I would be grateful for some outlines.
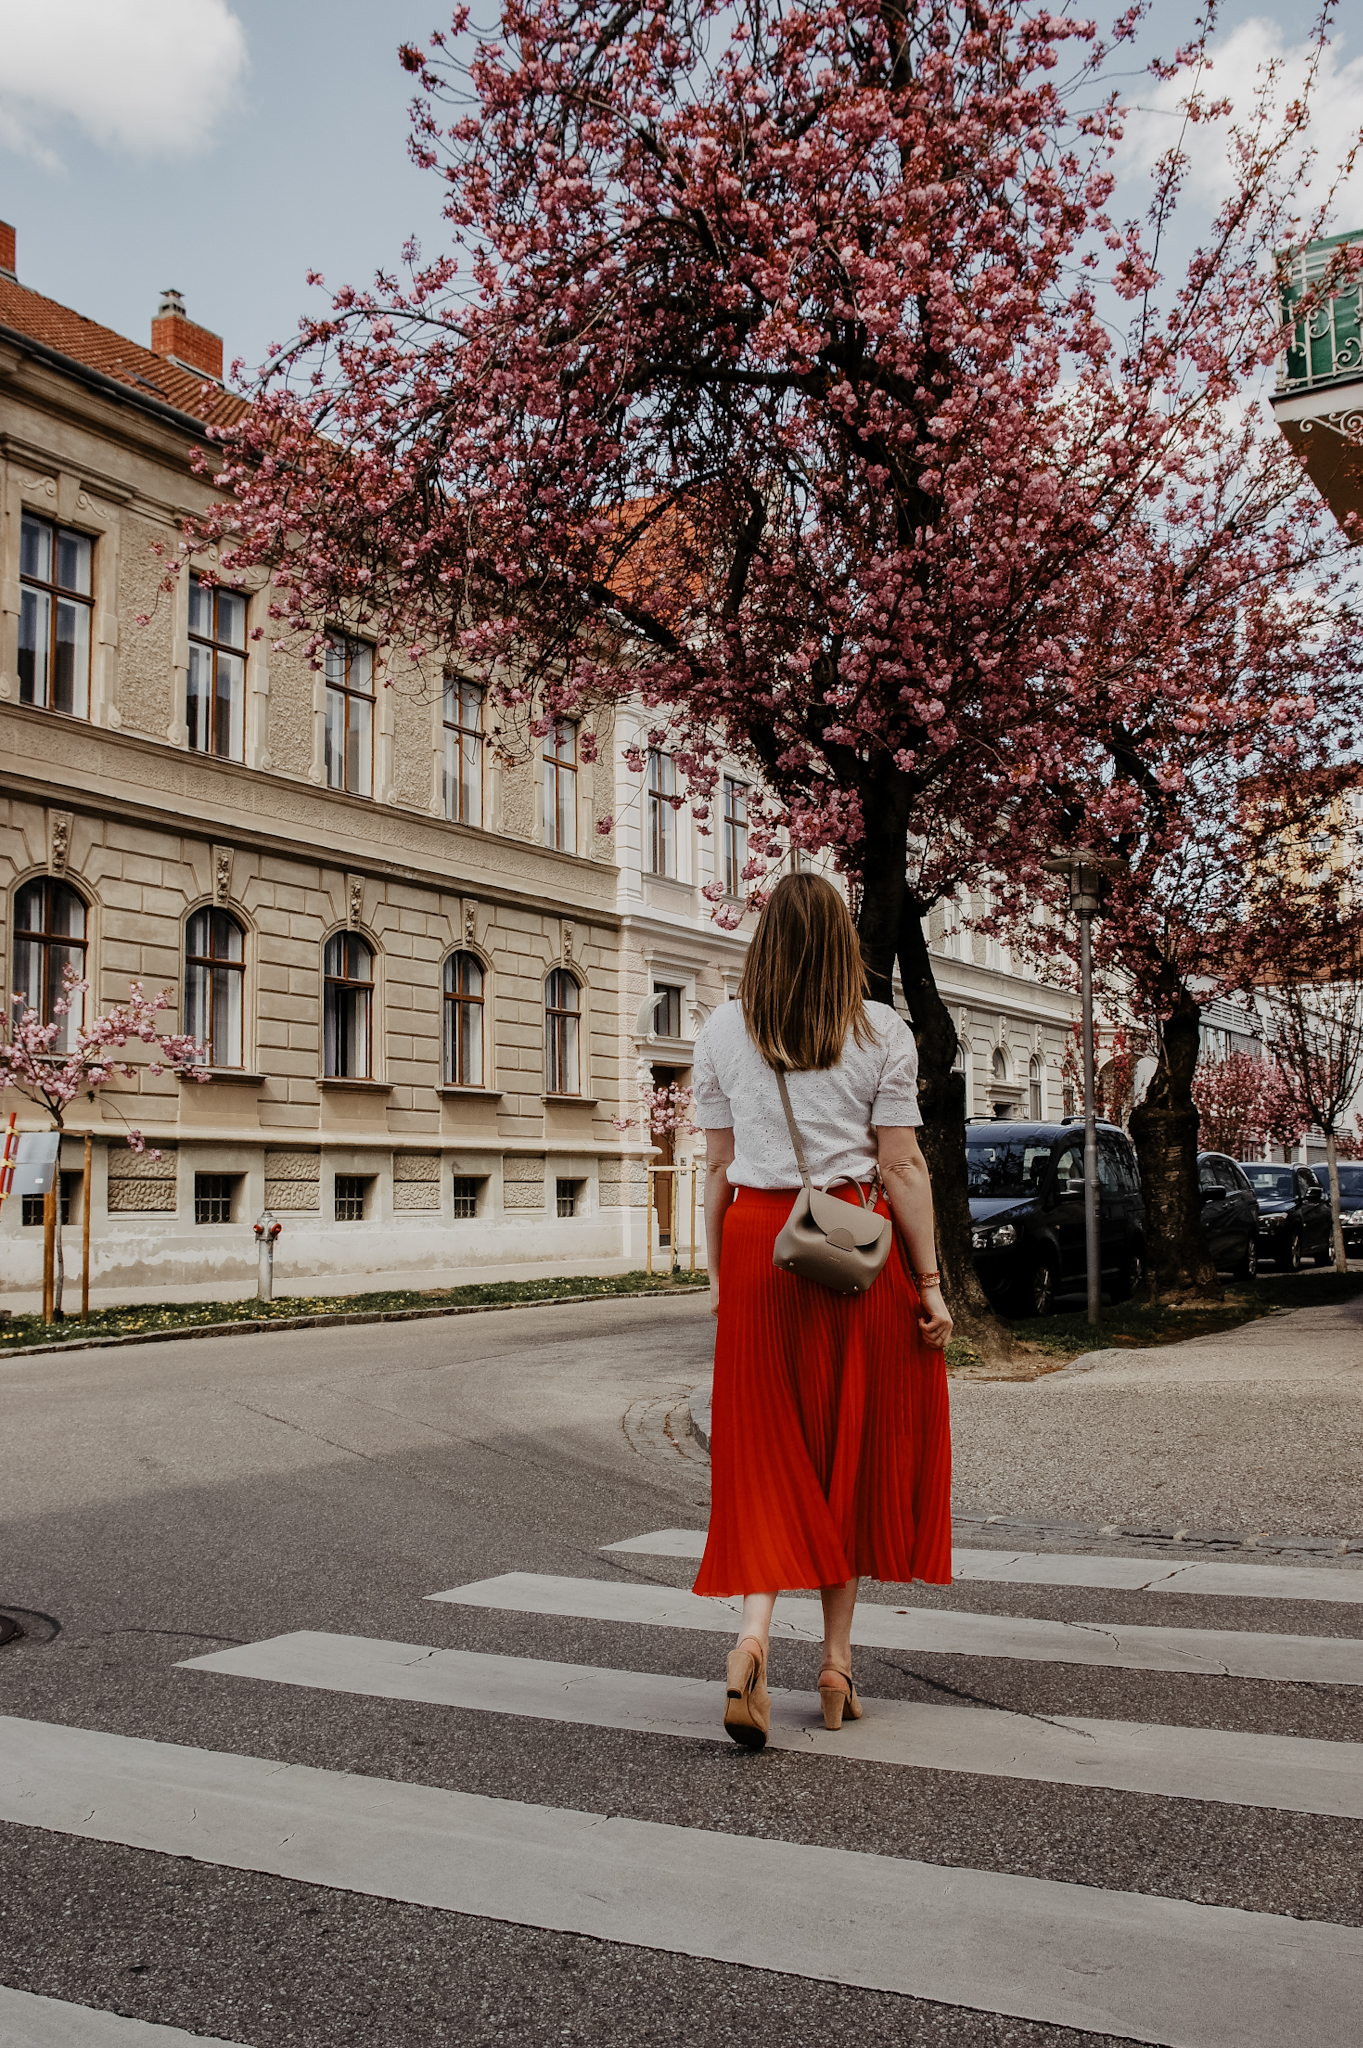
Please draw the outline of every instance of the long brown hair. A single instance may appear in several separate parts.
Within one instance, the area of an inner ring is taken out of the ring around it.
[[[774,888],[762,912],[749,949],[738,993],[749,1035],[768,1063],[793,1071],[828,1069],[841,1059],[849,1032],[864,1046],[874,1035],[865,1008],[867,981],[855,926],[845,901],[829,882],[815,874],[786,875]]]

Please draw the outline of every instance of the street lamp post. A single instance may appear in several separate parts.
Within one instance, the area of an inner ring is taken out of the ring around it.
[[[1098,1149],[1097,1145],[1091,927],[1093,916],[1100,911],[1106,876],[1121,865],[1116,859],[1083,850],[1072,852],[1057,849],[1054,857],[1044,863],[1046,871],[1067,876],[1070,911],[1079,917],[1081,952],[1083,1085],[1085,1106],[1084,1185],[1087,1298],[1087,1320],[1091,1326],[1099,1323],[1101,1306],[1101,1252],[1098,1195]]]

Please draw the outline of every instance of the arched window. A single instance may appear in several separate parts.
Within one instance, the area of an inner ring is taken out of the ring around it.
[[[240,1068],[243,1064],[243,934],[235,919],[225,911],[206,907],[191,915],[186,930],[185,1032],[205,1046],[208,1065],[214,1068]]]
[[[546,1081],[548,1094],[575,1095],[580,1093],[579,1039],[580,1013],[580,989],[574,977],[564,969],[555,969],[548,975],[545,986],[546,1035]]]
[[[21,886],[14,898],[14,976],[9,993],[18,993],[44,1024],[57,1023],[61,1026],[52,1050],[63,1054],[72,1050],[83,1019],[83,997],[77,994],[64,1018],[57,1017],[56,1006],[65,999],[64,971],[70,967],[78,978],[84,978],[86,955],[86,905],[73,889],[60,881],[40,877]]]
[[[445,1085],[482,1088],[484,1072],[484,978],[482,965],[472,953],[461,951],[448,956],[444,967],[443,1036]]]
[[[993,1051],[991,1066],[992,1078],[997,1083],[1006,1084],[1009,1078],[1007,1058],[1002,1048],[997,1048]]]
[[[1044,1116],[1044,1068],[1042,1060],[1039,1055],[1033,1055],[1029,1063],[1029,1110],[1031,1118],[1035,1121],[1040,1121]]]
[[[324,957],[324,1074],[328,1077],[369,1078],[371,1074],[371,1032],[373,989],[372,953],[368,945],[353,932],[340,932],[327,942]]]

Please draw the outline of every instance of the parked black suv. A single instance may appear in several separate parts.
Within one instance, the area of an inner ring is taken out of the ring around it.
[[[1319,1267],[1332,1263],[1330,1210],[1328,1197],[1309,1168],[1304,1166],[1242,1161],[1243,1170],[1257,1198],[1259,1210],[1258,1238],[1260,1257],[1271,1259],[1280,1270],[1300,1271],[1304,1257],[1311,1257]]]
[[[1363,1164],[1341,1162],[1337,1167],[1340,1190],[1340,1208],[1346,1256],[1363,1256]],[[1310,1169],[1324,1190],[1328,1207],[1330,1195],[1328,1166],[1322,1164]]]
[[[1036,1316],[1049,1313],[1059,1292],[1082,1290],[1086,1281],[1086,1245],[1083,1192],[1084,1128],[1081,1118],[1046,1124],[982,1118],[966,1126],[967,1170],[976,1268],[985,1291],[998,1305]],[[1114,1300],[1130,1297],[1144,1273],[1145,1214],[1134,1150],[1127,1136],[1115,1125],[1098,1125],[1101,1258],[1103,1277]]]
[[[1202,1220],[1214,1264],[1238,1278],[1256,1278],[1260,1256],[1267,1243],[1261,1232],[1258,1200],[1242,1166],[1227,1155],[1213,1152],[1199,1153],[1198,1165]]]

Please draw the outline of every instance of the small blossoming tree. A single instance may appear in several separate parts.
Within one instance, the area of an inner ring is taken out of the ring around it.
[[[20,993],[12,994],[9,1037],[0,1040],[0,1089],[13,1089],[46,1114],[53,1129],[62,1131],[67,1110],[82,1096],[91,1101],[115,1079],[132,1080],[138,1069],[118,1055],[134,1040],[155,1048],[157,1054],[146,1069],[152,1076],[168,1070],[198,1081],[207,1079],[204,1048],[191,1035],[159,1033],[155,1019],[173,1000],[164,989],[148,998],[139,982],[130,982],[128,1000],[74,1030],[74,1043],[66,1045],[73,1006],[82,1001],[90,986],[68,965],[63,976],[64,995],[52,1006],[52,1018],[46,1024]],[[60,1203],[57,1207],[57,1283],[54,1309],[60,1315]],[[141,1153],[146,1147],[140,1130],[130,1127],[126,1133],[130,1149]]]

